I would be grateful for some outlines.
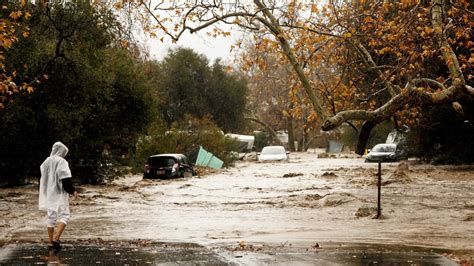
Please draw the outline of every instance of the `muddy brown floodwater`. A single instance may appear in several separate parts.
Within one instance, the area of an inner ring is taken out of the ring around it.
[[[79,198],[71,201],[72,220],[63,236],[63,243],[95,239],[107,241],[134,241],[138,239],[165,242],[195,243],[210,249],[223,248],[227,250],[257,253],[265,247],[280,247],[310,251],[318,245],[321,249],[331,246],[372,245],[415,247],[437,250],[446,257],[467,265],[472,264],[474,253],[474,166],[434,166],[412,161],[400,163],[384,163],[382,167],[382,219],[373,219],[376,213],[377,188],[376,183],[377,164],[364,163],[362,158],[346,154],[335,158],[318,158],[318,151],[304,153],[291,153],[289,162],[261,163],[253,161],[239,161],[234,167],[201,177],[193,177],[170,180],[143,180],[141,175],[125,176],[108,185],[92,186],[80,186],[84,191]],[[0,234],[3,244],[17,242],[40,242],[46,238],[43,213],[37,210],[37,186],[33,184],[18,188],[0,189]]]

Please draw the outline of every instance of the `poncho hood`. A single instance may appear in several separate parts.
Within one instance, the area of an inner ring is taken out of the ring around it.
[[[59,156],[63,158],[67,155],[68,151],[68,149],[63,143],[59,142],[55,142],[53,145],[52,150],[50,156]]]

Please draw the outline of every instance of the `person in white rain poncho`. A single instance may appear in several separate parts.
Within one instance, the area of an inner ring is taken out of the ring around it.
[[[69,193],[77,197],[77,192],[73,186],[71,180],[71,172],[68,163],[64,158],[68,154],[68,149],[62,142],[56,142],[53,146],[50,156],[40,165],[41,175],[39,190],[39,209],[47,211],[47,227],[49,239],[51,246],[56,249],[60,249],[60,237],[70,219],[69,200]]]

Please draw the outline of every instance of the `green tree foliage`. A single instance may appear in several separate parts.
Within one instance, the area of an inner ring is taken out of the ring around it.
[[[151,107],[150,86],[142,70],[142,63],[127,50],[117,45],[121,37],[119,24],[112,13],[104,9],[99,10],[84,2],[79,4],[51,5],[32,6],[31,33],[29,38],[21,41],[9,51],[7,61],[16,69],[23,69],[16,75],[19,79],[29,76],[35,76],[39,73],[46,73],[43,82],[37,85],[36,92],[28,95],[19,95],[4,109],[0,111],[0,145],[2,149],[0,155],[0,179],[5,183],[14,183],[28,175],[39,176],[39,164],[49,155],[53,142],[60,140],[70,148],[69,160],[74,176],[79,176],[86,182],[99,182],[103,177],[104,165],[117,158],[126,157],[135,143],[139,133],[144,130],[151,117]]]
[[[254,145],[254,149],[257,151],[261,151],[263,148],[264,147],[269,145],[269,140],[268,136],[264,133],[263,132],[259,132],[255,134],[254,133],[255,138]]]
[[[157,88],[159,101],[158,108],[162,116],[168,127],[174,122],[182,120],[186,114],[190,114],[198,118],[202,118],[209,115],[224,132],[237,132],[243,129],[244,125],[244,113],[246,104],[247,84],[243,79],[235,75],[230,74],[225,71],[224,67],[218,60],[210,67],[209,62],[205,56],[196,53],[190,49],[180,48],[171,51],[159,65]]]

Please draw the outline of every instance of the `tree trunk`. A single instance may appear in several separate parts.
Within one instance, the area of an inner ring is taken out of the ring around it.
[[[269,20],[266,24],[272,34],[277,38],[284,53],[288,59],[297,75],[312,105],[314,110],[321,120],[322,121],[326,120],[326,115],[323,110],[321,101],[317,97],[312,87],[297,58],[294,53],[292,48],[290,44],[285,36],[285,32],[280,28],[278,21],[275,17],[263,3],[259,0],[254,0],[254,2],[257,6]]]
[[[269,125],[262,121],[256,118],[255,118],[248,117],[244,119],[250,121],[251,121],[261,125],[265,130],[266,131],[268,132],[272,139],[278,141],[277,136],[277,132],[271,127]]]
[[[358,142],[356,148],[355,153],[359,155],[363,155],[367,146],[367,145],[372,129],[378,124],[370,121],[365,121],[367,122],[364,122],[359,134]]]
[[[296,151],[296,148],[294,144],[295,137],[294,136],[294,121],[292,116],[289,116],[287,120],[288,141],[288,149],[291,151]]]

